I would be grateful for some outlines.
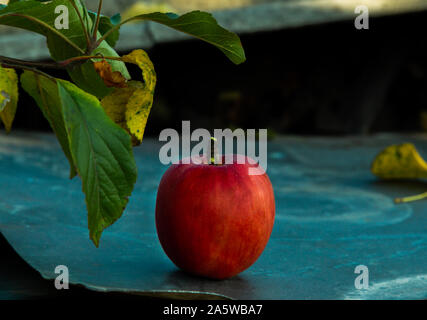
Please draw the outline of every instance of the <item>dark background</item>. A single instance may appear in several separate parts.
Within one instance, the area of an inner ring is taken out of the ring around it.
[[[424,119],[427,108],[427,39],[425,35],[427,24],[427,12],[370,19],[370,30],[356,30],[353,21],[348,21],[279,31],[245,35],[241,36],[248,60],[238,67],[228,61],[220,51],[200,41],[175,42],[157,46],[148,52],[155,65],[158,77],[155,101],[146,131],[147,136],[157,136],[162,129],[171,127],[180,130],[182,120],[191,120],[192,128],[268,128],[272,133],[289,134],[366,134],[378,132],[395,132],[422,131],[427,129]],[[49,127],[36,105],[25,92],[21,92],[15,129],[48,131]],[[129,66],[133,78],[141,79],[140,71]],[[67,78],[67,74],[59,72],[56,76]]]

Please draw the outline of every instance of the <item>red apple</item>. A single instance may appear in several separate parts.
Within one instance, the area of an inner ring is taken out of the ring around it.
[[[195,160],[187,164],[181,163],[172,165],[165,173],[159,185],[156,204],[156,224],[159,240],[165,252],[175,265],[189,273],[215,279],[223,279],[231,277],[243,271],[252,265],[262,253],[270,237],[274,223],[275,209],[274,195],[272,185],[266,173],[257,166],[252,159],[244,157],[244,164],[236,164],[238,156],[234,156],[234,163],[221,165],[203,164],[197,164]],[[261,175],[248,175],[249,167],[260,171]]]

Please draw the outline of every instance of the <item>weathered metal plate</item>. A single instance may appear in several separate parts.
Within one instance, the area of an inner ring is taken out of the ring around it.
[[[379,182],[369,173],[370,164],[376,153],[389,144],[407,141],[414,141],[423,154],[427,154],[427,140],[421,137],[380,136],[363,138],[279,138],[269,143],[268,173],[275,188],[277,216],[272,236],[262,256],[250,269],[231,279],[224,281],[212,281],[187,275],[177,269],[164,254],[156,236],[154,216],[156,191],[161,177],[166,168],[158,160],[159,143],[148,138],[135,152],[139,173],[137,185],[123,218],[104,232],[99,250],[88,239],[86,209],[79,179],[69,181],[67,163],[52,135],[16,134],[9,136],[0,135],[0,230],[17,252],[45,278],[53,279],[56,265],[67,265],[70,271],[70,281],[95,290],[137,292],[147,294],[183,294],[196,297],[201,293],[240,299],[412,299],[427,298],[427,202],[420,202],[409,205],[394,205],[393,196],[414,194],[427,190],[427,184],[420,182]],[[370,272],[370,288],[363,290],[355,290],[354,281],[357,275],[353,271],[357,265],[366,265]]]

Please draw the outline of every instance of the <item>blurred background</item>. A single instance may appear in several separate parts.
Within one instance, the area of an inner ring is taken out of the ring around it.
[[[427,16],[427,0],[177,0],[157,0],[147,1],[125,0],[106,0],[103,13],[109,15],[121,12],[124,17],[144,12],[159,11],[180,13],[197,9],[211,11],[222,25],[240,34],[248,60],[238,67],[228,61],[219,50],[197,40],[192,40],[174,31],[149,23],[130,24],[121,29],[122,37],[117,49],[121,55],[138,48],[147,49],[159,75],[155,101],[145,134],[156,137],[166,126],[180,130],[182,120],[192,120],[192,128],[268,128],[272,134],[329,135],[427,131],[427,40],[425,35]],[[0,26],[0,55],[38,61],[49,60],[44,38],[25,32]],[[31,98],[22,90],[15,125],[15,129],[49,131],[49,125]],[[370,7],[370,30],[358,30],[354,27],[355,7],[362,4]],[[96,11],[98,0],[86,0],[87,6]],[[140,79],[140,72],[130,66],[131,75]],[[66,73],[56,72],[56,76],[68,79]]]

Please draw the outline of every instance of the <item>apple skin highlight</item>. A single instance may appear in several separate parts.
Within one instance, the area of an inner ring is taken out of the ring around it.
[[[158,191],[156,203],[156,226],[159,239],[165,252],[175,265],[188,273],[214,279],[225,279],[236,275],[248,268],[257,260],[263,251],[270,237],[274,225],[275,205],[273,188],[267,174],[263,172],[259,175],[248,175],[249,168],[257,168],[259,164],[253,164],[253,160],[246,157],[243,165],[236,163],[238,156],[234,156],[234,164],[215,165],[192,161],[188,164],[181,163],[172,165],[165,173],[161,180]]]

